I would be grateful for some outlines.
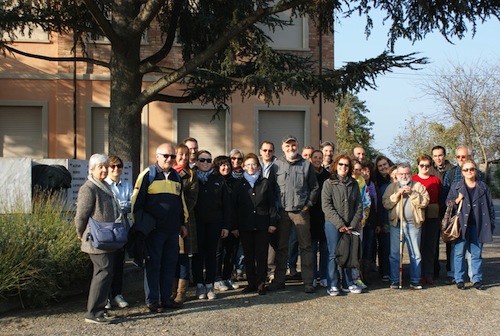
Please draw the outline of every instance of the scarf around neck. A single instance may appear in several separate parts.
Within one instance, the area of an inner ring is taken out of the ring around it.
[[[233,169],[231,173],[232,176],[237,179],[242,177],[243,175],[243,169],[241,168],[237,169],[239,170],[235,170]]]
[[[113,210],[114,215],[115,213],[115,218],[117,218],[121,216],[120,211],[117,210],[120,209],[118,200],[112,191],[107,183],[103,183],[103,182],[97,179],[91,174],[89,174],[88,179],[91,182],[101,190],[106,193],[106,194],[112,198]]]
[[[173,168],[175,170],[179,173],[185,168],[186,168],[186,165],[174,165]]]
[[[253,189],[255,182],[256,182],[260,176],[260,171],[257,171],[255,174],[251,175],[246,172],[243,173],[244,178],[246,179]]]
[[[197,172],[198,178],[202,183],[206,183],[210,174],[213,172],[213,168],[212,168],[208,171],[204,172],[198,169]]]

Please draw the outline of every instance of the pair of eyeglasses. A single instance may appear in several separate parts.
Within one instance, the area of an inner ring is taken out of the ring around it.
[[[422,168],[428,168],[426,169],[430,168],[430,165],[428,164],[419,164],[419,167]]]
[[[472,167],[470,168],[466,168],[462,169],[462,172],[475,172],[476,170],[476,168]]]
[[[176,156],[175,154],[166,154],[158,153],[156,154],[162,156],[166,159],[170,158],[171,159],[173,160],[177,157]]]
[[[244,167],[253,168],[254,168],[258,166],[256,163],[249,163],[244,165],[246,166]]]
[[[271,149],[260,149],[264,152],[273,152],[273,150]]]
[[[348,164],[339,162],[338,165],[339,166],[343,167],[342,166],[349,168],[348,167],[351,165],[347,163]]]
[[[231,157],[231,160],[243,161],[243,158]]]
[[[123,164],[113,164],[109,165],[109,168],[114,169],[116,168],[121,169],[123,168]]]
[[[457,155],[456,158],[459,159],[467,159],[468,156],[462,155]]]
[[[208,162],[206,163],[212,163],[212,159],[210,158],[199,158],[198,161],[202,163]]]

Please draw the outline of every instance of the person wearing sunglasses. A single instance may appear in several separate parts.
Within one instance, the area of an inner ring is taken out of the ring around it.
[[[173,168],[176,158],[176,153],[173,145],[169,143],[164,143],[157,147],[156,154],[157,162],[152,166],[147,168],[139,175],[135,184],[132,199],[132,211],[134,215],[134,224],[132,228],[132,233],[135,240],[136,247],[143,247],[141,252],[145,260],[145,279],[144,284],[146,307],[152,313],[162,312],[166,308],[173,309],[182,307],[182,305],[172,300],[172,290],[179,253],[179,235],[183,238],[187,236],[186,226],[189,218],[189,213],[184,199],[181,175]],[[154,179],[149,177],[154,168]]]
[[[459,215],[459,221],[461,228],[461,237],[451,243],[454,254],[453,262],[454,266],[454,278],[457,288],[461,290],[465,289],[465,255],[467,251],[471,256],[470,269],[472,275],[469,276],[474,288],[480,290],[484,289],[482,281],[482,252],[483,244],[493,241],[493,234],[495,227],[495,212],[490,191],[487,185],[483,182],[477,179],[478,171],[476,163],[471,160],[465,160],[462,165],[461,170],[464,178],[452,186],[446,200],[447,202],[453,200],[457,209],[461,201],[462,203],[461,211]]]
[[[110,155],[109,158],[108,174],[105,180],[107,182],[120,204],[121,210],[123,214],[129,214],[131,211],[131,200],[133,189],[132,185],[121,178],[124,165],[122,160],[118,156]],[[122,294],[123,282],[123,270],[125,254],[125,247],[117,251],[116,256],[114,273],[110,296],[106,305],[105,309],[112,309],[114,303],[120,308],[125,308],[129,306],[128,302],[124,298]]]
[[[216,277],[216,256],[219,239],[227,237],[229,233],[231,212],[230,195],[224,177],[215,173],[211,153],[206,150],[200,150],[197,154],[195,171],[198,177],[199,185],[198,197],[195,209],[195,214],[197,227],[198,243],[198,253],[193,255],[192,264],[193,279],[196,286],[196,297],[199,299],[207,299],[211,300],[216,299],[216,294],[214,290],[214,284]]]
[[[242,165],[244,154],[241,150],[235,148],[230,151],[229,155],[228,155],[231,161],[231,176],[237,180],[243,177],[244,171]],[[236,280],[240,281],[244,279],[244,261],[243,248],[238,238],[235,242],[236,246],[236,250],[234,267],[236,274]]]
[[[444,205],[446,204],[446,200],[451,187],[455,184],[463,180],[464,176],[463,176],[461,168],[466,160],[472,159],[472,151],[469,147],[465,146],[458,146],[455,151],[456,155],[456,159],[457,165],[451,169],[447,171],[444,175],[442,184],[443,184],[441,196],[441,204]],[[451,247],[451,243],[446,243],[447,269],[447,278],[445,282],[446,284],[451,285],[455,283],[454,278],[454,266],[453,259],[454,261],[453,250]],[[479,169],[477,172],[477,179],[483,182],[483,174]],[[468,254],[467,260],[470,266],[470,257]],[[469,266],[469,270],[472,268]]]
[[[216,281],[214,285],[215,290],[224,291],[230,289],[235,289],[240,288],[238,284],[231,279],[235,266],[235,260],[239,242],[238,238],[230,232],[226,238],[220,238],[217,248],[216,259]],[[214,168],[214,173],[223,176],[230,195],[231,195],[235,184],[237,183],[237,179],[231,174],[232,171],[231,166],[231,160],[229,156],[218,156],[213,160]]]
[[[353,281],[352,276],[352,268],[343,267],[339,268],[336,259],[337,246],[342,234],[355,234],[361,230],[361,223],[363,215],[363,204],[360,189],[358,184],[352,176],[353,166],[350,157],[344,154],[340,154],[335,157],[331,164],[330,170],[331,174],[329,178],[323,183],[321,195],[321,201],[322,207],[325,217],[324,229],[327,242],[329,255],[328,260],[327,293],[330,297],[339,295],[338,272],[341,271],[341,279],[342,291],[357,294],[361,293],[362,289],[357,286]]]
[[[439,240],[440,232],[440,198],[442,187],[440,179],[429,172],[432,165],[432,158],[425,154],[417,157],[418,173],[413,176],[411,180],[419,182],[425,187],[429,195],[429,203],[426,209],[424,222],[422,226],[422,232],[420,249],[422,255],[421,284],[433,284],[434,268],[436,246]]]

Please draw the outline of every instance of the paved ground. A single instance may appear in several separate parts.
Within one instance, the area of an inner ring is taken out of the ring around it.
[[[328,297],[324,289],[320,289],[314,294],[304,294],[302,285],[290,281],[286,290],[262,296],[244,294],[239,290],[225,292],[213,301],[188,300],[183,309],[159,314],[150,314],[144,309],[141,282],[137,273],[127,277],[125,296],[132,304],[131,308],[115,311],[116,324],[103,326],[90,325],[83,322],[86,300],[85,295],[80,295],[44,309],[13,311],[0,315],[0,335],[150,335],[154,334],[179,335],[386,335],[500,335],[500,231],[498,222],[494,243],[485,245],[483,252],[484,264],[484,281],[487,290],[481,291],[470,288],[462,292],[454,286],[446,286],[440,281],[420,291],[409,290],[407,281],[403,290],[394,290],[387,288],[388,284],[374,279],[366,293],[345,295],[337,297]],[[500,201],[495,206],[500,211]]]

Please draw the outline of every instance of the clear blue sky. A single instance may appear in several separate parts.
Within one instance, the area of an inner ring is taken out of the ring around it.
[[[406,40],[399,40],[395,46],[395,54],[400,55],[415,52],[420,52],[419,56],[428,58],[430,63],[418,71],[396,69],[392,72],[377,78],[378,89],[359,92],[358,97],[365,102],[369,111],[368,118],[375,123],[373,127],[374,139],[374,147],[383,153],[390,156],[388,148],[394,138],[404,126],[404,120],[413,115],[424,118],[437,114],[439,106],[430,99],[419,86],[420,82],[431,76],[436,69],[445,67],[452,63],[466,66],[476,64],[480,61],[496,62],[500,61],[500,22],[495,18],[491,18],[488,22],[482,25],[478,25],[476,34],[473,39],[471,30],[462,40],[452,39],[454,45],[449,43],[438,33],[432,33],[423,40],[413,44]],[[388,25],[382,26],[381,17],[374,17],[374,27],[368,41],[364,33],[365,19],[357,16],[352,18],[342,20],[335,28],[335,67],[339,67],[348,61],[358,61],[377,56],[386,49]]]

